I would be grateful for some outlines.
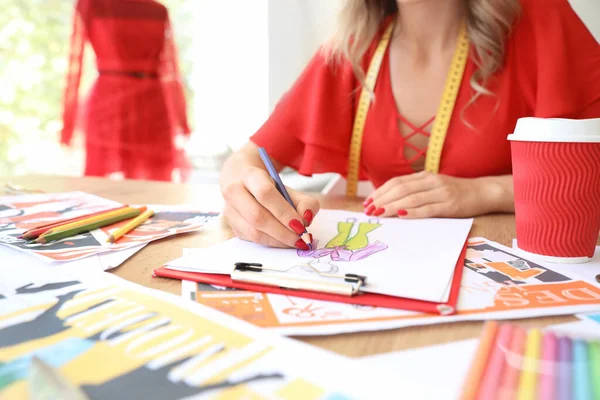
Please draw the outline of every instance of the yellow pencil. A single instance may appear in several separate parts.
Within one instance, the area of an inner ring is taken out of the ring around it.
[[[76,221],[55,227],[47,231],[40,236],[46,236],[52,233],[56,233],[61,231],[68,230],[82,226],[95,223],[96,222],[125,214],[135,210],[136,208],[129,207],[126,207],[111,211],[106,213],[100,214],[89,218]],[[142,212],[146,211],[146,207],[142,207],[137,209]]]
[[[120,228],[109,236],[106,242],[113,243],[132,230],[144,223],[147,219],[151,218],[154,214],[153,210],[147,210]]]
[[[528,333],[526,341],[526,345],[524,355],[524,359],[519,383],[517,399],[520,400],[531,400],[536,398],[536,390],[538,383],[538,377],[539,361],[541,350],[541,331],[537,329],[531,329]]]

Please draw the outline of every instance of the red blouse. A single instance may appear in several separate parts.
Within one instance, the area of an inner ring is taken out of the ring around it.
[[[576,118],[600,117],[600,46],[566,0],[522,0],[522,13],[506,43],[505,64],[487,86],[496,96],[482,96],[473,104],[466,107],[474,93],[469,82],[476,67],[471,57],[467,64],[446,138],[440,163],[440,173],[461,177],[474,177],[511,174],[510,145],[506,138],[514,128],[518,118],[526,116]],[[274,159],[297,170],[302,175],[330,172],[346,175],[350,140],[359,91],[359,84],[348,62],[335,66],[328,64],[321,54],[317,53],[291,89],[285,94],[268,120],[250,140],[265,148]],[[404,154],[406,139],[398,131],[397,110],[391,89],[389,59],[386,53],[375,88],[375,100],[369,111],[364,132],[360,176],[361,180],[371,180],[377,188],[391,178],[414,172]],[[363,69],[367,69],[373,50],[363,59]],[[374,45],[380,40],[376,36]]]

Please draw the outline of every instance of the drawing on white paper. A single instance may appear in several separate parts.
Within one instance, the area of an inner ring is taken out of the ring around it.
[[[356,218],[349,218],[345,221],[337,223],[337,234],[322,248],[318,248],[319,241],[315,239],[313,246],[316,248],[312,250],[297,250],[298,256],[317,260],[321,263],[329,258],[330,261],[338,262],[359,261],[388,248],[388,245],[380,241],[374,241],[372,244],[369,239],[369,233],[377,229],[382,225],[378,219],[372,219],[367,222],[358,222]],[[313,265],[314,260],[308,263]],[[355,229],[356,231],[353,236],[352,234]]]

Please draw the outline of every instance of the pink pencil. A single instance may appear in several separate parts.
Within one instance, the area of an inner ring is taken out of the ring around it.
[[[519,385],[519,380],[525,347],[526,337],[527,333],[525,329],[517,326],[513,329],[513,333],[508,350],[505,357],[506,363],[502,373],[502,377],[500,383],[500,389],[497,394],[496,399],[499,400],[512,400],[516,398]]]
[[[555,370],[558,366],[557,359],[557,343],[556,336],[550,332],[546,332],[543,337],[542,342],[542,351],[541,358],[542,358],[540,371],[538,391],[540,399],[549,400],[554,400],[555,396],[554,397],[555,392],[554,387],[556,374]]]
[[[478,391],[477,398],[484,400],[495,398],[499,388],[501,376],[506,364],[506,358],[513,333],[513,325],[509,324],[502,324],[498,330],[497,339],[493,345],[491,354],[486,367],[485,372]]]

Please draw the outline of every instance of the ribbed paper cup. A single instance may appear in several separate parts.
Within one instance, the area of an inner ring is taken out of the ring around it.
[[[516,214],[517,241],[520,249],[544,261],[562,263],[585,263],[593,257],[600,230],[600,119],[574,120],[560,119],[523,118],[518,120],[514,134],[507,136],[511,142]]]

